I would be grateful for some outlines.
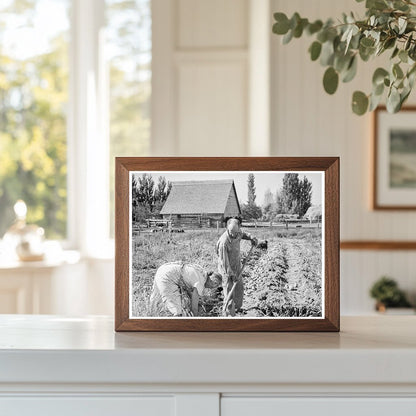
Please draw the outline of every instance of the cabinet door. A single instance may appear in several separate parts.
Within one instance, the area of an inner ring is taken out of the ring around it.
[[[221,416],[251,416],[255,414],[263,416],[276,416],[280,415],[301,416],[349,416],[354,415],[377,416],[389,416],[393,415],[408,416],[416,416],[416,398],[287,398],[265,397],[223,397],[221,401]]]
[[[0,398],[0,414],[10,416],[20,416],[24,415],[39,416],[55,415],[64,416],[156,416],[175,416],[175,400],[173,396],[133,397],[58,397],[53,397],[41,396],[39,397],[20,397]]]

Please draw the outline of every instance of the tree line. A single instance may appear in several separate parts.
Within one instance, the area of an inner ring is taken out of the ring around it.
[[[303,217],[311,206],[312,190],[312,184],[306,177],[300,178],[298,173],[286,173],[283,178],[283,185],[274,195],[270,190],[266,190],[263,206],[256,205],[256,194],[255,177],[253,173],[249,173],[247,181],[248,193],[247,203],[243,204],[240,202],[243,220],[258,220],[271,221],[275,220],[278,215],[284,214],[295,215],[300,218]],[[142,222],[151,217],[158,217],[163,206],[172,188],[172,183],[166,180],[165,176],[159,176],[157,184],[150,174],[145,173],[141,175],[133,175],[132,180],[132,220]]]
[[[256,204],[256,197],[255,178],[253,173],[249,173],[247,182],[248,190],[248,197],[246,205],[240,203],[243,220],[256,220],[261,219],[265,221],[272,221],[279,215],[283,214],[290,215],[295,215],[299,218],[303,217],[311,206],[312,192],[312,183],[306,177],[300,178],[298,173],[286,173],[283,178],[283,183],[281,188],[274,194],[268,189],[265,194],[263,206],[261,207]]]
[[[170,192],[173,183],[165,180],[167,179],[163,176],[159,176],[157,184],[150,174],[145,173],[140,176],[138,175],[132,175],[132,220],[141,222],[148,218],[158,216]]]

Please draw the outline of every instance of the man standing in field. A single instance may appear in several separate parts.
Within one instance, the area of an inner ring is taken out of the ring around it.
[[[226,316],[235,316],[236,311],[242,308],[244,288],[241,273],[240,243],[242,239],[251,241],[252,245],[257,245],[257,239],[249,234],[241,231],[240,227],[241,221],[235,218],[232,218],[227,221],[226,229],[217,242],[216,249],[218,256],[218,270],[223,279],[222,281],[224,297],[224,303],[226,300],[229,292],[236,281],[236,286],[234,291],[227,306],[226,311]]]
[[[202,295],[205,288],[217,288],[221,283],[222,279],[220,275],[214,272],[205,272],[200,266],[175,262],[170,263],[166,263],[159,267],[155,275],[152,292],[150,299],[150,309],[153,316],[160,316],[161,313],[160,302],[162,303],[162,308],[166,308],[170,314],[176,317],[187,316],[198,316],[199,298]]]

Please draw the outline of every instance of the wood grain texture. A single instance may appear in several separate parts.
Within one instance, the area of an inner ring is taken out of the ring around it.
[[[387,250],[391,251],[402,250],[416,250],[416,241],[379,241],[375,240],[373,241],[342,241],[340,244],[340,248],[343,250]]]
[[[115,184],[115,275],[115,328],[120,327],[125,321],[129,319],[129,172],[118,157],[116,158],[115,169],[116,167]]]
[[[264,332],[281,331],[339,331],[339,157],[299,157],[213,158],[166,158],[156,157],[148,158],[116,158],[116,218],[115,301],[115,331],[234,331],[245,332],[260,331]],[[325,171],[325,317],[321,319],[292,318],[288,319],[270,318],[203,318],[129,319],[129,171],[169,171],[177,171]]]
[[[339,281],[340,259],[340,249],[339,251],[340,239],[339,233],[340,227],[340,220],[339,169],[339,159],[337,159],[326,169],[325,176],[325,274],[325,316],[339,331],[340,321],[339,323],[340,315],[340,286]]]
[[[379,174],[378,157],[378,132],[379,134],[378,121],[379,113],[382,111],[387,111],[385,106],[379,106],[373,113],[372,123],[373,127],[373,150],[372,159],[373,167],[372,184],[373,188],[372,199],[372,204],[373,210],[402,211],[412,211],[416,210],[416,205],[411,206],[389,205],[380,205],[378,201],[378,192],[377,179]],[[406,106],[399,111],[403,112],[416,112],[416,106]]]

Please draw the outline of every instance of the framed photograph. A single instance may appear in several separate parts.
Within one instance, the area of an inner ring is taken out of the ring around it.
[[[380,107],[374,113],[374,150],[373,201],[373,208],[377,210],[411,210],[416,209],[416,107],[405,107],[399,113],[393,114],[388,113],[385,107]]]
[[[339,331],[339,157],[289,158],[137,158],[116,158],[116,192],[115,331]]]

